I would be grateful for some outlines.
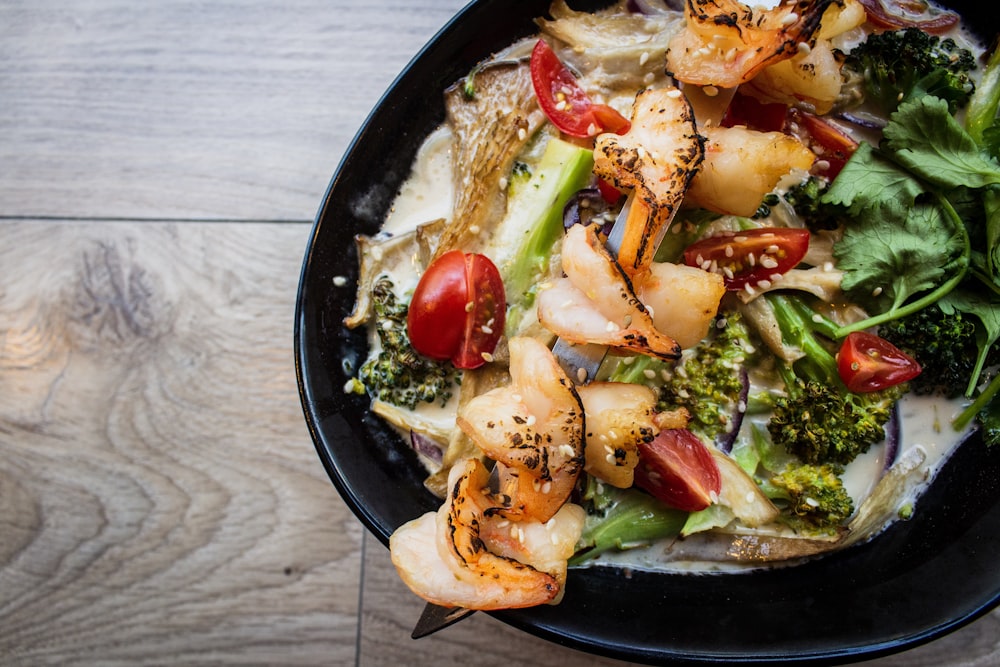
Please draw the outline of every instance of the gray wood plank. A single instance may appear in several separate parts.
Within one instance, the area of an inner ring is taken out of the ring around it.
[[[0,137],[0,216],[311,220],[342,153],[383,91],[422,45],[464,4],[463,0],[349,2],[345,0],[233,0],[193,3],[176,0],[148,3],[107,0],[79,3],[37,0],[0,3]]]
[[[291,348],[294,294],[309,225],[269,224],[70,223],[0,222],[0,431],[0,664],[206,664],[348,664],[354,662],[362,529],[331,486],[311,444],[298,401]]]

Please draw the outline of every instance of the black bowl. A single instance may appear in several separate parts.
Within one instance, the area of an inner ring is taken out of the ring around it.
[[[974,436],[954,455],[919,502],[913,520],[897,523],[871,542],[799,566],[731,575],[671,575],[598,568],[572,571],[562,604],[493,614],[510,625],[584,651],[650,664],[670,662],[704,663],[845,662],[876,657],[934,639],[986,613],[1000,602],[1000,448],[988,449]],[[531,18],[545,14],[550,0],[510,3],[505,0],[482,0],[465,8],[415,57],[377,105],[351,145],[332,180],[316,221],[302,271],[295,319],[295,352],[299,387],[306,420],[319,455],[334,485],[365,526],[386,545],[394,528],[440,504],[422,485],[424,472],[416,458],[391,429],[369,412],[367,398],[345,394],[342,387],[365,356],[365,334],[341,326],[353,305],[357,260],[352,236],[377,230],[423,139],[445,116],[440,91],[467,73],[476,62],[515,39],[536,32]],[[984,37],[996,32],[997,21],[990,3],[951,2]],[[334,286],[336,276],[347,277],[347,286]]]

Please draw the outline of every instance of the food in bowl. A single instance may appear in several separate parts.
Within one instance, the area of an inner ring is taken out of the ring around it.
[[[441,507],[399,528],[390,541],[394,563],[411,590],[437,604],[485,610],[558,602],[570,567],[608,565],[674,571],[718,572],[796,562],[867,540],[913,508],[914,497],[972,427],[995,441],[997,224],[994,211],[996,85],[979,75],[995,71],[951,13],[928,6],[920,16],[885,13],[880,2],[782,2],[773,8],[691,1],[682,11],[651,3],[619,3],[596,13],[575,12],[560,1],[538,22],[541,33],[486,60],[445,93],[449,120],[429,137],[379,236],[358,239],[362,259],[356,308],[346,323],[371,328],[372,356],[344,390],[371,393],[373,411],[399,427],[428,468],[427,487],[442,497]],[[603,357],[596,370],[568,363],[566,349]]]

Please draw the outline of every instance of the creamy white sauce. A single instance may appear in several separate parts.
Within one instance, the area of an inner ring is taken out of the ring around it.
[[[412,171],[391,206],[382,228],[385,233],[398,234],[411,231],[421,224],[440,218],[450,219],[452,215],[455,189],[453,183],[451,158],[453,134],[444,124],[429,135],[418,152]]]

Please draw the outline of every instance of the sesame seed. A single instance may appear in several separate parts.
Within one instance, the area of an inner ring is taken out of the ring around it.
[[[758,281],[757,286],[761,289],[765,290],[770,288],[772,286],[770,281],[766,280],[767,279],[763,279]]]
[[[805,42],[800,42],[797,48],[799,54],[805,56],[811,54],[811,48],[809,44]]]
[[[494,359],[493,355],[487,352],[482,352],[480,356],[485,362],[489,363],[493,361]]]
[[[531,414],[527,417],[526,423],[528,426],[532,426],[536,424],[537,419],[535,415]]]
[[[468,301],[465,306],[465,312],[470,312],[474,309],[475,305],[473,301]]]
[[[581,367],[576,369],[576,373],[577,379],[579,384],[583,384],[587,379],[588,373],[587,369]]]
[[[830,166],[830,162],[826,160],[818,160],[814,163],[814,167],[818,170],[825,171],[829,170]]]
[[[648,52],[645,51],[640,55],[639,62],[640,67],[645,65],[648,62],[650,55]]]
[[[335,276],[333,279],[333,284],[338,287],[341,287],[347,284],[347,278],[343,276]]]
[[[651,380],[656,378],[656,372],[650,369],[647,369],[643,371],[643,373],[646,378]]]
[[[518,138],[520,141],[524,141],[527,137],[527,132],[524,128],[520,128],[518,131]]]
[[[542,484],[541,489],[542,494],[546,494],[550,493],[552,487],[552,483],[549,481],[547,481]]]
[[[702,90],[706,96],[710,97],[714,97],[718,95],[719,89],[715,86],[710,85],[708,86],[703,86]]]
[[[680,90],[676,88],[673,88],[666,93],[667,97],[672,98],[670,99],[675,99],[679,98],[682,94]]]
[[[881,286],[877,286],[879,287],[874,288],[872,292],[872,296],[877,297],[881,295],[883,291],[883,287]]]
[[[798,21],[799,17],[797,13],[792,12],[788,14],[782,19],[781,23],[783,27],[788,27]]]
[[[488,335],[492,334],[493,332],[492,328],[486,325],[482,325],[481,328],[482,333]]]
[[[730,258],[734,256],[735,252],[734,248],[730,245],[726,245],[725,249],[725,253],[726,257]]]

